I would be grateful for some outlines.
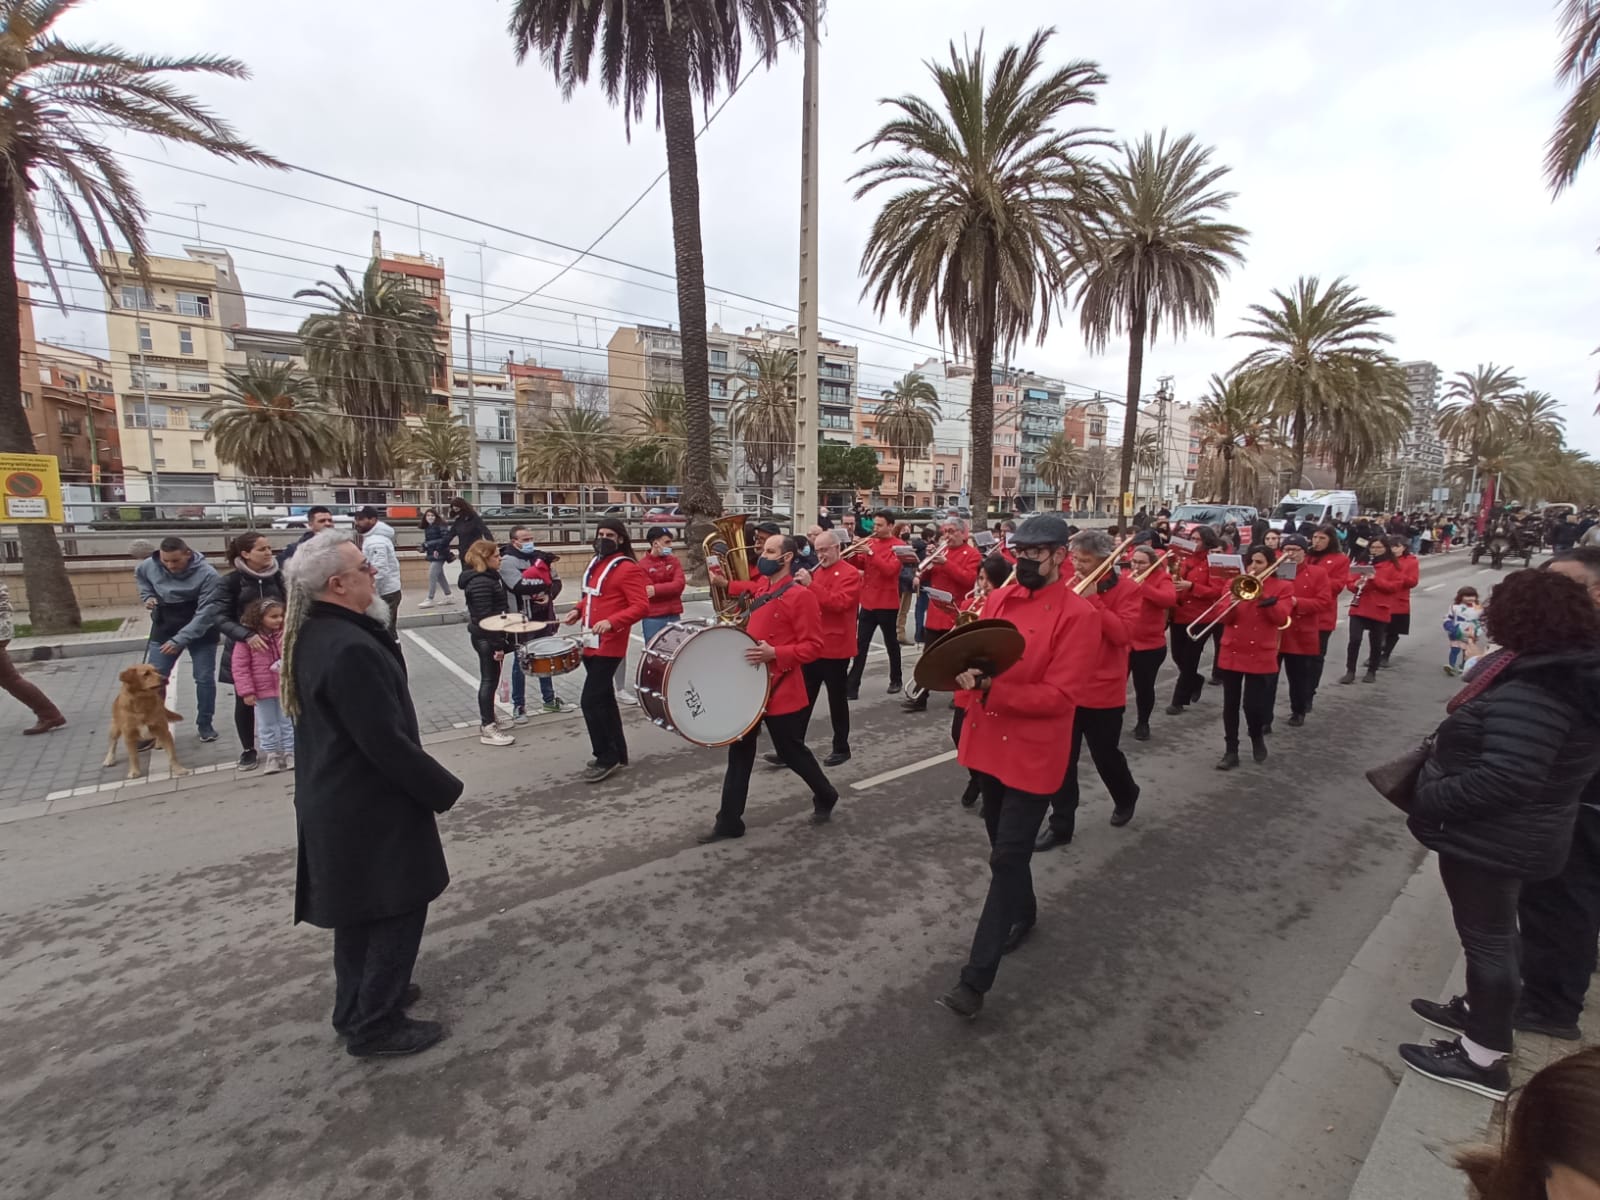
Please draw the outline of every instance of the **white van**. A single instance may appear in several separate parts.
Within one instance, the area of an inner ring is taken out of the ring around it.
[[[1346,520],[1352,519],[1361,511],[1356,492],[1340,490],[1294,490],[1286,494],[1268,517],[1269,528],[1281,531],[1294,529],[1308,518],[1319,525],[1334,520],[1337,515]]]

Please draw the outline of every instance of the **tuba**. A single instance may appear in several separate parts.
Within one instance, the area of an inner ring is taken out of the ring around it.
[[[724,582],[719,582],[715,574],[708,573],[712,604],[718,624],[744,624],[751,600],[748,595],[733,598],[726,582],[736,580],[748,582],[751,578],[751,548],[745,532],[746,514],[734,514],[713,520],[713,531],[703,540],[703,553],[708,565],[720,566]]]

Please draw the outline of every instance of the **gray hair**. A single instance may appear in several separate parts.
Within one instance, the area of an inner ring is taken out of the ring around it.
[[[1083,530],[1073,536],[1069,543],[1070,549],[1089,554],[1101,559],[1108,557],[1116,546],[1109,534],[1096,530]]]
[[[955,514],[950,514],[940,519],[940,526],[953,525],[962,533],[966,533],[970,531],[970,526],[966,520]]]
[[[833,531],[823,530],[813,540],[813,544],[814,548],[820,550],[825,542],[836,548],[840,548],[840,539]]]
[[[341,549],[344,545],[357,545],[355,539],[347,530],[331,529],[317,534],[300,544],[284,568],[287,599],[279,681],[280,697],[285,712],[292,718],[299,717],[299,699],[295,685],[294,654],[296,640],[313,602],[326,591],[330,580],[342,570]]]
[[[156,550],[155,544],[147,539],[140,538],[129,541],[128,550],[130,557],[141,559],[150,557]]]

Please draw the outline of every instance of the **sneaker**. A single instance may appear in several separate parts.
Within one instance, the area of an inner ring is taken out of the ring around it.
[[[1563,1024],[1540,1013],[1519,1011],[1514,1016],[1513,1021],[1514,1027],[1517,1031],[1537,1034],[1565,1041],[1578,1041],[1581,1037],[1581,1031],[1577,1024]]]
[[[252,749],[242,751],[236,763],[236,769],[241,772],[255,771],[259,764],[257,751]]]
[[[424,599],[418,603],[418,609],[428,609],[434,607],[434,601],[431,599]]]
[[[262,772],[265,775],[276,774],[282,770],[281,762],[278,756],[269,754]]]
[[[607,778],[621,768],[622,764],[617,763],[609,765],[597,765],[586,768],[581,777],[583,782],[590,784],[597,783]]]
[[[1378,678],[1376,669],[1369,668],[1362,678],[1362,683],[1376,683]]]
[[[513,728],[517,722],[513,716],[497,715],[494,725],[497,730],[503,731],[507,731]]]
[[[1175,704],[1171,704],[1166,707],[1165,711],[1166,715],[1173,716],[1182,715],[1186,710],[1186,706]]]
[[[512,717],[512,721],[514,725],[526,725],[529,720],[525,707],[519,706],[513,710]]]
[[[1445,1084],[1463,1089],[1496,1101],[1505,1101],[1510,1089],[1510,1075],[1506,1056],[1490,1067],[1480,1067],[1469,1058],[1460,1041],[1456,1040],[1433,1040],[1429,1046],[1417,1044],[1403,1044],[1398,1047],[1399,1054],[1408,1068]]]
[[[516,737],[501,731],[495,724],[480,726],[480,743],[485,745],[502,747],[514,744]]]
[[[1133,734],[1134,739],[1140,741],[1147,741],[1150,737],[1150,728],[1148,724],[1140,723],[1134,727]]]
[[[444,1027],[438,1022],[416,1020],[402,1016],[376,1035],[348,1044],[347,1053],[357,1058],[388,1056],[402,1056],[418,1053],[436,1044],[443,1037]]]
[[[286,770],[293,771],[295,767],[295,761],[293,753],[289,753],[282,756],[281,760]]]
[[[1216,765],[1216,770],[1231,770],[1238,767],[1240,762],[1239,754],[1235,751],[1227,751],[1221,756]]]
[[[619,705],[634,706],[638,706],[638,700],[636,695],[628,691],[617,691],[616,696]]]
[[[558,698],[544,703],[542,707],[544,713],[559,713],[567,711],[566,705]]]
[[[1299,713],[1292,713],[1287,723],[1291,727],[1302,727],[1305,722],[1304,715]]]
[[[1459,995],[1442,1004],[1420,998],[1411,1000],[1410,1007],[1415,1014],[1429,1024],[1447,1032],[1456,1034],[1465,1033],[1467,1026],[1468,1012],[1465,997]]]
[[[984,1001],[984,995],[965,983],[960,983],[937,998],[936,1003],[956,1014],[969,1020],[975,1018],[981,1011]]]
[[[200,726],[197,730],[199,740],[204,743],[208,743],[217,741],[219,736],[216,730],[210,726]]]
[[[1344,685],[1354,684],[1356,681],[1356,676],[1353,671],[1349,671],[1338,680],[1338,683]]]

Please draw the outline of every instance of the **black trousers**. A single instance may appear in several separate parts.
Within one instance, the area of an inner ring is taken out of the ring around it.
[[[1522,1009],[1561,1024],[1578,1024],[1597,959],[1596,947],[1600,932],[1600,809],[1586,805],[1580,808],[1569,859],[1562,873],[1553,879],[1523,885],[1517,912],[1522,941]]]
[[[245,704],[236,691],[235,695],[234,712],[236,731],[240,743],[241,751],[253,751],[255,744],[255,735],[254,708]]]
[[[1466,1036],[1486,1049],[1508,1053],[1513,1049],[1513,1018],[1521,983],[1518,961],[1517,917],[1520,879],[1487,871],[1443,853],[1439,857],[1440,875],[1452,908],[1453,917],[1466,959],[1466,991],[1469,1010]]]
[[[961,972],[961,981],[981,993],[991,989],[1009,932],[1016,924],[1031,925],[1037,918],[1037,904],[1030,871],[1033,846],[1050,805],[1051,797],[1021,791],[1004,785],[997,777],[976,772],[982,793],[982,815],[990,841],[990,884],[966,965]]]
[[[358,1042],[382,1032],[384,1027],[400,1016],[400,1004],[412,975],[428,911],[426,905],[409,912],[362,924],[334,928],[335,1004],[332,1021],[335,1030]]]
[[[719,831],[736,836],[744,832],[743,814],[745,810],[751,773],[756,757],[761,725],[765,725],[775,751],[787,766],[811,788],[815,812],[830,812],[837,802],[838,795],[804,741],[809,712],[802,710],[777,716],[769,715],[740,740],[729,745],[728,757],[716,827]]]
[[[1198,700],[1204,688],[1205,678],[1199,669],[1206,639],[1195,640],[1189,636],[1182,625],[1173,623],[1170,635],[1173,660],[1178,669],[1178,677],[1173,694],[1172,705],[1183,706]]]
[[[1263,736],[1263,731],[1272,721],[1278,677],[1276,672],[1269,674],[1246,673],[1225,669],[1221,671],[1223,682],[1223,724],[1226,749],[1236,752],[1239,744],[1239,721],[1241,706],[1244,713],[1247,733],[1253,739]]]
[[[490,639],[472,638],[472,645],[478,660],[479,678],[477,697],[480,725],[493,725],[496,719],[495,702],[503,665],[503,659],[495,659],[495,653],[500,647]]]
[[[1280,662],[1288,690],[1292,714],[1303,715],[1311,710],[1315,687],[1315,675],[1321,663],[1320,657],[1316,655],[1281,654]]]
[[[1319,687],[1333,630],[1319,630],[1319,653],[1312,665],[1310,686],[1313,699]],[[1311,710],[1309,703],[1306,712]]]
[[[1350,620],[1351,630],[1347,653],[1346,672],[1353,673],[1356,669],[1363,637],[1368,638],[1370,647],[1366,667],[1368,671],[1377,671],[1387,631],[1387,623],[1365,617],[1351,615]]]
[[[593,655],[584,657],[585,678],[580,697],[580,706],[591,741],[594,756],[599,766],[607,767],[628,762],[628,753],[620,711],[612,683],[621,657]]]
[[[1152,649],[1130,651],[1130,674],[1132,679],[1136,705],[1136,725],[1148,725],[1156,701],[1155,682],[1159,671],[1167,656],[1167,649],[1165,645]]]
[[[826,687],[832,730],[832,749],[834,753],[849,753],[850,716],[847,701],[847,676],[850,659],[818,659],[802,665],[802,672],[807,692],[808,702],[806,710],[807,728],[821,691]]]
[[[1065,778],[1054,797],[1050,823],[1057,832],[1069,837],[1073,835],[1080,792],[1078,778],[1079,762],[1083,746],[1087,742],[1093,762],[1117,809],[1133,809],[1140,793],[1119,743],[1125,709],[1121,707],[1100,709],[1078,707],[1075,712],[1071,736],[1071,752]]]
[[[857,629],[857,653],[848,674],[848,688],[850,693],[858,692],[865,668],[868,650],[875,632],[881,631],[889,661],[891,687],[898,687],[901,682],[901,656],[897,630],[898,609],[863,609],[858,612]]]

